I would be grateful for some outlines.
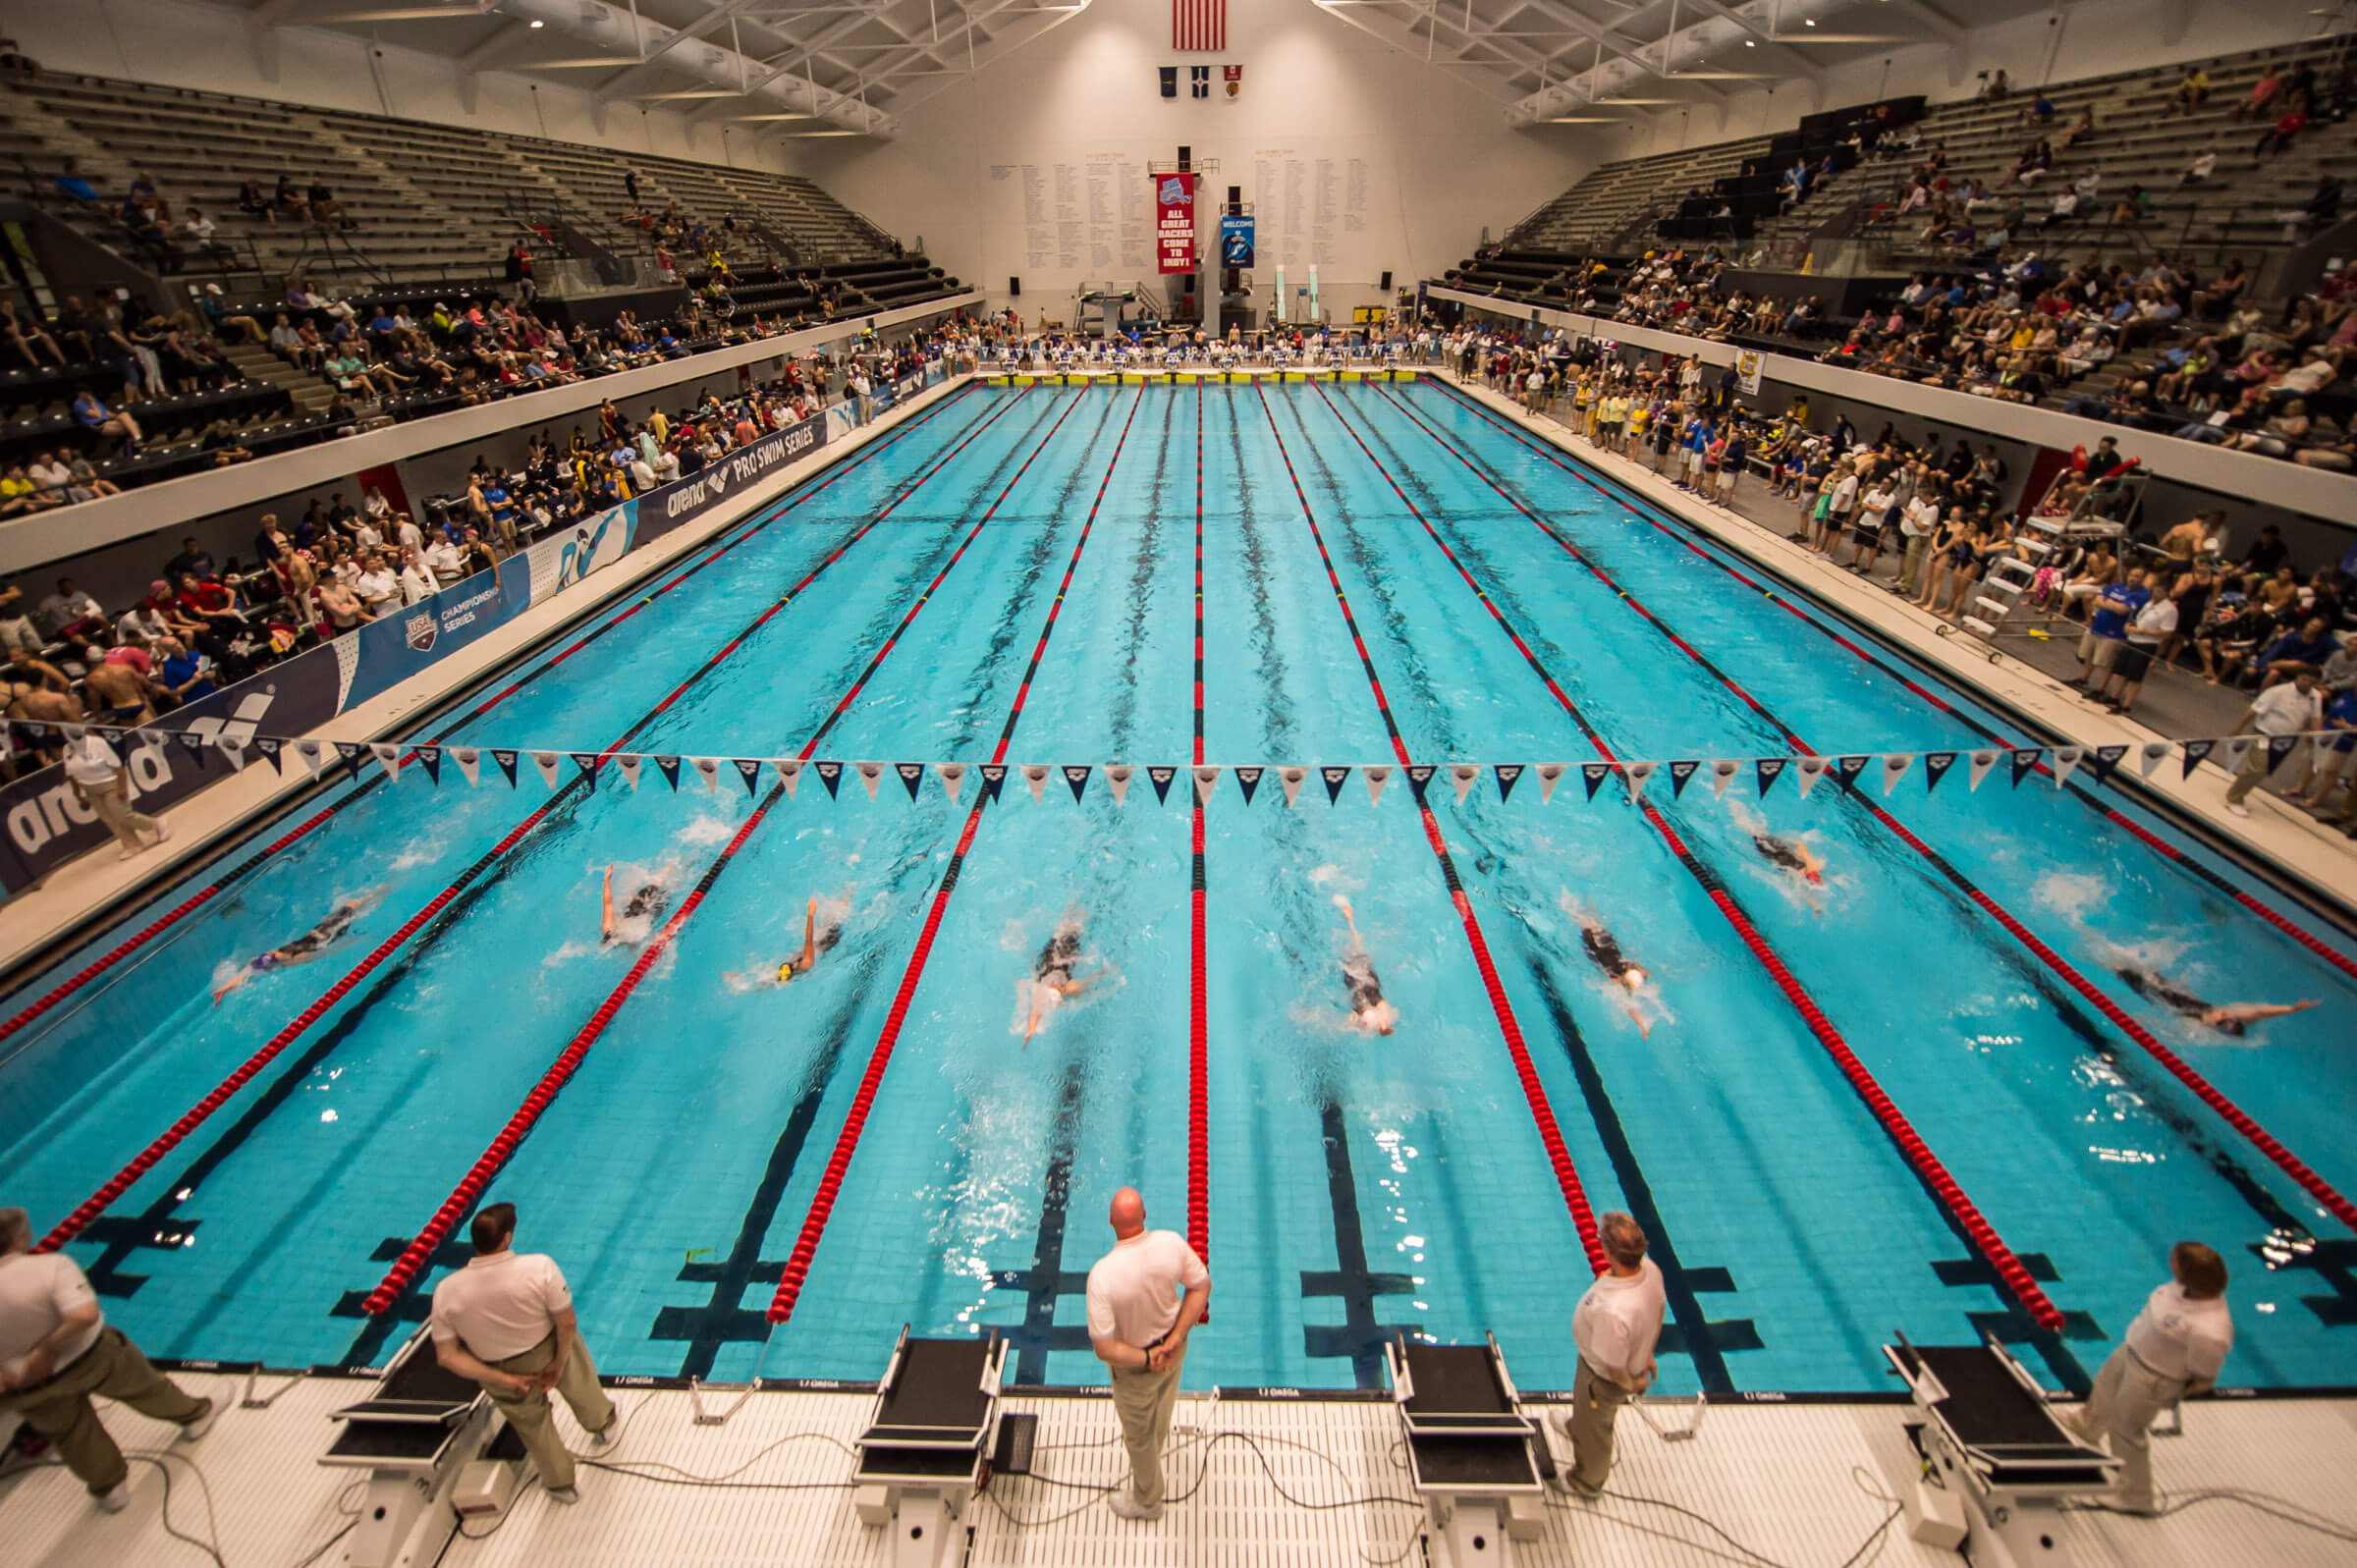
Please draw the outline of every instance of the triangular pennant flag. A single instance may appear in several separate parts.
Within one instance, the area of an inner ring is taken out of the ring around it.
[[[750,797],[758,794],[758,781],[763,765],[761,759],[741,758],[726,759],[736,768]]]
[[[952,763],[935,765],[935,772],[941,780],[953,804],[959,803],[963,780],[967,771],[967,765]]]
[[[1050,771],[1046,765],[1021,765],[1019,771],[1030,789],[1036,802],[1043,798],[1044,784]]]
[[[618,771],[633,792],[638,788],[644,758],[639,754],[621,753],[616,755],[613,759]]]
[[[1856,780],[1873,758],[1867,754],[1845,754],[1833,759],[1833,767],[1841,788],[1848,791],[1854,791]]]
[[[597,775],[605,760],[600,753],[570,753],[572,758],[593,792],[596,788]]]
[[[772,765],[788,793],[790,800],[798,799],[798,785],[805,764],[801,758],[779,758],[773,760]]]
[[[428,774],[430,782],[438,788],[442,754],[440,746],[427,744],[417,746],[414,750],[415,758]]]
[[[1134,773],[1133,766],[1128,764],[1112,764],[1105,767],[1105,777],[1118,807],[1125,805],[1125,794]]]
[[[837,798],[842,775],[842,763],[830,761],[819,761],[814,766],[831,799]]]
[[[924,767],[921,763],[904,762],[894,765],[909,798],[913,803],[918,797],[924,775]]]
[[[1935,790],[1946,775],[1952,767],[1960,754],[1955,751],[1940,751],[1923,754],[1927,781],[1927,793]]]
[[[2301,737],[2297,734],[2287,735],[2273,735],[2268,738],[2267,745],[2270,773],[2281,766],[2298,746]]]
[[[1787,769],[1789,759],[1784,757],[1764,757],[1755,760],[1755,773],[1759,796],[1764,798]]]
[[[87,731],[89,727],[77,724],[64,724],[59,727],[61,734],[68,744],[78,743]],[[200,735],[197,740],[198,745],[203,742]]]
[[[224,736],[216,739],[216,744],[227,760],[233,772],[242,772],[245,762],[243,745]]]
[[[1505,803],[1509,799],[1511,790],[1522,775],[1525,765],[1517,764],[1497,764],[1493,769],[1496,779],[1501,802]]]
[[[986,798],[994,804],[999,800],[1008,770],[1005,765],[985,764],[980,768]]]
[[[2153,741],[2142,744],[2139,754],[2139,765],[2143,777],[2149,780],[2161,762],[2167,757],[2170,748],[2169,741]]]
[[[1320,765],[1320,774],[1329,794],[1330,805],[1339,804],[1339,794],[1346,783],[1350,770],[1348,765]]]
[[[1298,795],[1307,777],[1307,770],[1297,766],[1279,767],[1278,773],[1288,808],[1297,805]]]
[[[879,761],[854,761],[853,768],[861,781],[871,801],[875,801],[884,767]]]
[[[1233,771],[1246,805],[1250,804],[1261,780],[1263,769],[1258,766],[1237,766]]]
[[[254,739],[255,748],[267,759],[273,763],[282,777],[286,770],[286,743],[279,737],[257,735]]]
[[[1063,765],[1062,772],[1076,803],[1081,802],[1092,769],[1091,765]]]
[[[479,748],[451,748],[448,755],[458,766],[470,786],[477,784],[479,778],[479,765],[481,754]]]
[[[1175,767],[1149,765],[1148,770],[1149,779],[1154,788],[1158,802],[1167,802],[1168,792],[1178,771]]]
[[[2096,785],[2103,784],[2130,749],[2126,744],[2110,744],[2096,748],[2094,761],[2091,765]]]
[[[2217,744],[2215,739],[2203,738],[2182,741],[2183,754],[2183,771],[2181,777],[2189,778],[2199,765],[2211,755]]]
[[[1601,784],[1614,772],[1614,764],[1597,762],[1581,764],[1588,800],[1592,803]]]
[[[1742,764],[1736,759],[1714,759],[1711,764],[1711,778],[1715,798],[1723,798],[1727,787],[1740,773]]]
[[[2230,775],[2238,773],[2258,737],[2254,735],[2242,735],[2225,738],[2220,745],[2217,754],[2220,765]]]
[[[656,755],[653,760],[657,768],[673,791],[677,791],[681,772],[682,758],[677,755]]]
[[[1473,784],[1478,781],[1480,770],[1477,765],[1458,763],[1450,765],[1451,780],[1454,790],[1456,803],[1461,806]]]
[[[1191,772],[1196,790],[1198,804],[1206,803],[1217,783],[1222,769],[1216,765],[1194,767]]]
[[[293,749],[306,764],[313,779],[318,775],[328,748],[318,741],[309,739],[298,739],[293,744]]]
[[[1543,806],[1551,804],[1553,792],[1566,770],[1566,765],[1559,763],[1538,764],[1537,772],[1541,783]]]
[[[1970,752],[1968,767],[1968,791],[1977,791],[1988,774],[1992,770],[2001,754],[1996,750],[1983,749]]]
[[[716,794],[721,759],[707,756],[686,758],[687,763],[705,784],[708,793]]]
[[[1408,765],[1405,771],[1413,793],[1419,805],[1424,805],[1429,783],[1437,769],[1432,765]]]
[[[2044,755],[2043,748],[2029,747],[2018,747],[2010,749],[2011,783],[2014,787],[2018,787],[2023,779],[2040,765]]]
[[[1813,788],[1831,765],[1829,759],[1817,756],[1801,757],[1794,764],[1798,777],[1798,787],[1802,798],[1806,799]]]
[[[22,726],[30,737],[39,741],[46,741],[57,737],[56,727],[42,722],[27,722]]]
[[[2054,753],[2054,781],[2057,789],[2061,788],[2069,776],[2085,757],[2085,748],[2077,746],[2057,747]]]
[[[1701,765],[1699,760],[1673,760],[1669,765],[1672,785],[1673,800],[1682,795],[1682,790]]]
[[[544,751],[530,752],[532,762],[541,774],[547,786],[553,789],[557,786],[561,759],[558,754]]]
[[[1629,798],[1633,803],[1641,798],[1651,778],[1660,767],[1659,763],[1652,761],[1639,761],[1625,764],[1624,773],[1629,791]]]
[[[1912,765],[1914,758],[1913,753],[1892,753],[1884,755],[1884,793],[1888,796]]]
[[[1362,775],[1369,792],[1371,804],[1379,804],[1381,795],[1390,779],[1393,770],[1391,765],[1363,765]]]
[[[506,749],[495,749],[492,753],[495,763],[500,767],[512,788],[518,785],[520,752]]]
[[[403,758],[399,745],[384,742],[371,742],[368,749],[393,782],[397,783]]]
[[[362,758],[367,754],[366,747],[357,742],[336,741],[335,747],[351,778],[356,782]],[[184,731],[179,738],[193,744],[194,737]]]

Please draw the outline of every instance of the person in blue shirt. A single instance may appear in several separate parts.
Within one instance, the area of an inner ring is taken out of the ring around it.
[[[130,413],[113,411],[92,393],[85,389],[77,394],[72,403],[72,414],[83,429],[94,435],[117,436],[125,441],[124,456],[137,456],[143,434]]]
[[[2302,787],[2290,796],[2314,810],[2321,810],[2333,788],[2346,782],[2351,784],[2349,799],[2338,819],[2345,828],[2357,824],[2357,780],[2353,780],[2352,769],[2357,763],[2357,689],[2341,691],[2330,699],[2323,713],[2323,727],[2338,732],[2333,739],[2317,741],[2312,751],[2309,775]],[[2357,836],[2357,827],[2352,827],[2352,836]]]
[[[53,182],[54,188],[76,201],[86,203],[101,199],[98,193],[85,178],[80,174],[76,158],[68,158],[63,161],[62,172]]]
[[[2324,665],[2338,649],[2323,618],[2312,618],[2297,629],[2283,632],[2265,647],[2250,667],[2262,690],[2304,671],[2322,676]]]
[[[2078,651],[2082,675],[2070,683],[2086,690],[2107,678],[2125,636],[2126,624],[2152,598],[2147,572],[2132,569],[2122,581],[2106,589],[2097,601]]]
[[[158,646],[164,657],[158,669],[158,679],[185,704],[211,695],[217,688],[199,656],[175,639],[164,639]]]

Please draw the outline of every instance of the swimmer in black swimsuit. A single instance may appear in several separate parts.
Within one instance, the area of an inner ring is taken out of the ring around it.
[[[1054,1009],[1094,983],[1102,973],[1076,977],[1073,971],[1081,957],[1080,941],[1083,923],[1079,912],[1069,912],[1038,953],[1031,982],[1029,1015],[1022,1035],[1024,1050]]]
[[[2148,968],[2133,963],[2114,967],[2114,973],[2141,997],[2166,1005],[2205,1026],[2230,1036],[2243,1036],[2251,1023],[2297,1013],[2320,1005],[2314,998],[2290,1004],[2258,1003],[2213,1004]]]
[[[1379,978],[1372,965],[1371,958],[1355,926],[1354,911],[1345,895],[1338,893],[1334,898],[1335,905],[1343,913],[1349,934],[1348,946],[1340,961],[1349,996],[1352,1025],[1363,1032],[1388,1036],[1394,1033],[1399,1016],[1397,1007],[1385,998]]]
[[[806,905],[804,942],[798,953],[778,965],[773,979],[761,979],[754,983],[784,987],[806,975],[824,953],[831,951],[841,939],[843,924],[840,918],[833,919],[822,933],[816,924],[819,900],[814,894]],[[728,981],[741,983],[742,977],[731,971],[725,977]]]
[[[319,923],[299,938],[254,957],[212,992],[213,1004],[218,1005],[225,996],[241,987],[256,975],[312,961],[343,942],[356,920],[380,900],[384,893],[377,892],[339,902]]]
[[[1822,884],[1826,862],[1803,842],[1769,833],[1754,833],[1753,839],[1756,850],[1773,865],[1798,874],[1811,884]]]
[[[1626,958],[1614,935],[1595,914],[1582,910],[1577,916],[1581,923],[1583,947],[1587,955],[1608,978],[1630,993],[1632,1000],[1627,1013],[1640,1029],[1641,1037],[1650,1038],[1650,1020],[1633,1000],[1645,994],[1650,982],[1647,972]]]
[[[653,881],[642,884],[630,896],[618,919],[611,891],[613,868],[611,864],[605,871],[601,898],[601,942],[607,945],[617,945],[619,920],[643,920],[650,925],[664,914],[670,902],[671,890],[662,883]],[[638,939],[630,939],[628,945],[634,946]]]

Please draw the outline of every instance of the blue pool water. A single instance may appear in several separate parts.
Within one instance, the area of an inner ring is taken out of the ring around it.
[[[1435,387],[971,390],[834,482],[770,505],[718,560],[453,734],[456,743],[592,751],[622,734],[897,494],[893,513],[652,722],[632,750],[777,757],[804,746],[994,499],[1005,498],[820,744],[819,757],[982,762],[1000,737],[1092,502],[1104,496],[1008,747],[1009,761],[1186,762],[1194,735],[1192,563],[1201,460],[1204,756],[1215,763],[1385,763],[1392,743],[1303,515],[1315,516],[1408,754],[1420,761],[1588,761],[1580,731],[1408,510],[1412,502],[1605,739],[1624,758],[1779,753],[1780,735],[1491,487],[1491,476],[1823,752],[1974,745],[1974,730]],[[1667,1388],[1880,1389],[1879,1342],[2001,1332],[2057,1384],[2092,1367],[2187,1235],[2227,1255],[2240,1332],[2225,1380],[2272,1385],[2357,1384],[2357,1250],[2321,1208],[1838,789],[1653,789],[1666,814],[2065,1314],[2063,1334],[2035,1336],[1707,894],[1612,785],[1589,804],[1574,771],[1554,794],[1430,791],[1440,828],[1589,1200],[1640,1216],[1673,1285]],[[1186,1228],[1190,831],[1184,779],[1162,805],[1141,772],[1125,802],[1009,787],[983,815],[790,1325],[763,1322],[966,819],[939,790],[801,787],[754,832],[491,1189],[563,1264],[606,1373],[874,1377],[898,1328],[1013,1332],[1025,1381],[1094,1381],[1079,1293],[1114,1187],[1137,1184],[1156,1223]],[[1291,810],[1273,776],[1248,807],[1230,782],[1206,813],[1208,1185],[1214,1314],[1186,1367],[1190,1384],[1367,1385],[1391,1331],[1500,1339],[1526,1387],[1569,1386],[1568,1313],[1588,1271],[1481,975],[1403,781],[1373,803],[1357,775],[1333,805],[1314,775]],[[297,1363],[376,1359],[397,1326],[355,1310],[633,961],[598,941],[598,883],[693,885],[753,808],[735,777],[670,793],[653,772],[570,800],[72,1244],[121,1323],[154,1354]],[[513,793],[486,763],[484,787],[379,786],[0,1052],[6,1194],[45,1226],[81,1201],[547,796],[529,768]],[[2001,772],[1980,790],[1901,784],[1895,814],[2339,1188],[2357,1187],[2357,986],[2069,791]],[[2131,955],[2220,1000],[2323,999],[2233,1043],[2167,1019],[2110,977]],[[1033,954],[1069,910],[1108,976],[1023,1047],[1018,996]],[[219,977],[362,892],[382,895],[334,954],[208,1000]],[[1372,1041],[1344,1027],[1338,892],[1348,896],[1401,1026]],[[1648,1037],[1581,949],[1578,909],[1604,918],[1661,993]],[[796,947],[809,896],[847,908],[841,946],[788,990],[747,984]],[[1830,864],[1823,891],[1798,889],[1753,850],[1760,828],[1806,838]]]

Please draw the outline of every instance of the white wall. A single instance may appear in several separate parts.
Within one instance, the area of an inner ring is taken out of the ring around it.
[[[602,135],[593,124],[586,87],[490,71],[478,74],[471,108],[465,100],[451,59],[332,29],[283,27],[268,32],[258,60],[240,10],[176,0],[76,0],[69,4],[9,5],[4,25],[29,54],[53,72],[89,74],[614,148],[621,151],[724,162],[723,137],[715,126],[691,131],[685,114],[618,103],[610,109]],[[726,160],[740,167],[792,172],[775,141],[754,148],[741,131],[728,137]],[[592,82],[605,74],[573,72]]]
[[[1468,255],[1484,224],[1497,233],[1570,185],[1594,163],[1561,128],[1518,134],[1505,127],[1502,104],[1329,17],[1304,0],[1234,0],[1229,7],[1231,48],[1221,55],[1179,54],[1170,47],[1170,0],[1098,0],[1084,15],[903,114],[900,137],[884,144],[844,138],[814,143],[807,171],[835,195],[907,241],[921,235],[929,257],[1002,303],[1010,277],[1020,276],[1025,312],[1068,318],[1072,289],[1085,280],[1153,276],[1146,161],[1174,159],[1180,143],[1218,164],[1197,229],[1200,247],[1215,243],[1214,203],[1234,184],[1257,209],[1261,264],[1254,269],[1255,305],[1265,307],[1277,258],[1287,249],[1285,160],[1292,160],[1308,207],[1323,164],[1336,201],[1320,275],[1321,300],[1331,315],[1376,300],[1380,272],[1408,287]],[[1053,219],[1058,165],[1073,171],[1080,220],[1077,251],[1028,251],[1023,169],[1036,169]],[[1125,256],[1119,243],[1101,259],[1087,243],[1092,167],[1117,204],[1126,193],[1143,211],[1144,251]],[[1305,284],[1314,227],[1305,213],[1287,270],[1288,290]],[[1212,99],[1188,97],[1187,67],[1212,66]],[[1179,98],[1160,98],[1156,68],[1179,66]],[[1227,99],[1220,66],[1244,66],[1241,94]],[[1365,198],[1354,228],[1347,208],[1355,173]]]
[[[1914,44],[1829,66],[1823,90],[1803,81],[1786,81],[1770,90],[1732,91],[1724,104],[1712,100],[1652,115],[1626,130],[1605,127],[1594,138],[1608,158],[1636,157],[1791,129],[1806,113],[1920,93],[1936,104],[1972,96],[1979,72],[2005,69],[2017,87],[2143,69],[2284,44],[2317,35],[2320,22],[2300,0],[2090,0],[1995,24],[1975,23],[1967,0],[1932,0],[1970,29],[1958,48],[1940,42]],[[1882,12],[1877,5],[1858,5],[1842,13],[1833,27],[1871,33]]]

